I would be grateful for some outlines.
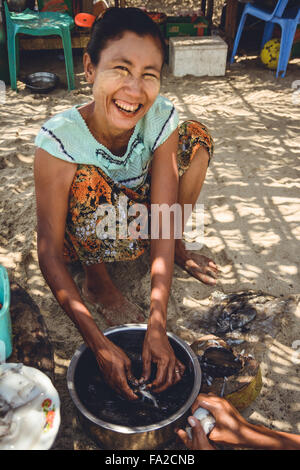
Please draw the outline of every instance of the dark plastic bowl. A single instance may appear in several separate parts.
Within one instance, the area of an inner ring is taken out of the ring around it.
[[[48,72],[36,72],[38,73],[33,73],[26,76],[24,82],[27,88],[29,88],[32,92],[37,93],[47,93],[53,90],[57,85],[59,81],[59,77],[56,74]]]

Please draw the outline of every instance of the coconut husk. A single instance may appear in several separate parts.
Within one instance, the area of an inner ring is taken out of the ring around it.
[[[207,335],[200,338],[191,345],[191,347],[198,357],[202,370],[202,383],[200,393],[207,393],[211,392],[217,395],[225,398],[240,411],[246,408],[256,399],[260,392],[262,387],[262,377],[259,363],[251,356],[239,354],[234,351],[234,347],[230,347],[223,339],[213,335]],[[223,359],[224,369],[222,372],[220,365]],[[216,357],[218,361],[214,363]]]
[[[13,351],[11,355],[8,359],[9,363],[20,362],[27,366],[36,368],[42,371],[53,381],[54,375],[54,359],[53,348],[49,340],[48,333],[44,320],[37,305],[23,288],[16,283],[11,283],[10,287],[11,291],[11,296],[10,313],[12,325],[13,347]]]

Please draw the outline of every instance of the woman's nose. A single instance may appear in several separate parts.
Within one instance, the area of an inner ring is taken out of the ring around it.
[[[139,77],[135,77],[131,75],[131,76],[127,78],[126,82],[128,93],[129,91],[132,96],[140,96],[142,92],[142,79]]]

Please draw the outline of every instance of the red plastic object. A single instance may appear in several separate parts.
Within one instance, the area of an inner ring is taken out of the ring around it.
[[[83,27],[91,28],[93,24],[97,17],[88,13],[80,13],[76,15],[74,19],[76,25]]]

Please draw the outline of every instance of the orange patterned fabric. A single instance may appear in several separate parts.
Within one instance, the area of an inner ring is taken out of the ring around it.
[[[214,146],[213,140],[207,128],[202,124],[195,121],[189,120],[191,121],[186,121],[179,126],[179,140],[178,153],[177,157],[178,163],[179,176],[182,176],[189,167],[190,163],[201,146],[205,147],[208,152],[209,156],[209,163],[212,156],[213,156]]]

